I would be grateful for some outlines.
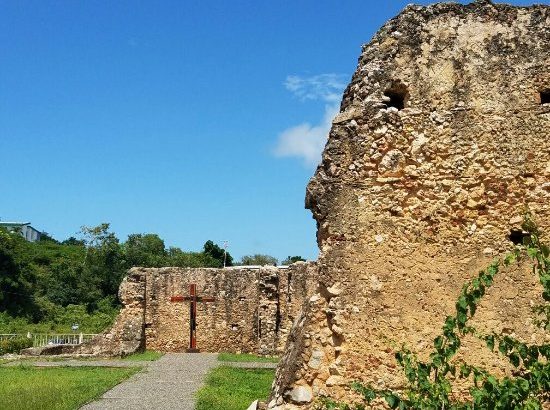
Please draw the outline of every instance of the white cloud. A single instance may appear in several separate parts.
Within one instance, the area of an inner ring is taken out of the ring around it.
[[[284,84],[286,88],[303,101],[310,100],[321,100],[326,102],[323,118],[315,125],[305,122],[301,124],[288,128],[279,134],[276,146],[273,154],[278,157],[294,157],[303,158],[305,166],[314,166],[318,164],[332,124],[332,120],[339,110],[339,102],[341,98],[341,94],[345,86],[344,76],[337,74],[323,74],[309,77],[288,76]]]
[[[345,87],[345,75],[330,73],[328,74],[323,74],[307,77],[303,77],[292,75],[287,76],[284,84],[287,89],[302,100],[323,100],[329,102],[336,102],[340,100],[342,91]]]
[[[332,124],[332,120],[337,113],[339,109],[338,105],[326,105],[324,115],[322,121],[317,125],[312,125],[308,123],[303,123],[285,130],[279,135],[277,144],[274,152],[277,157],[298,157],[303,159],[306,166],[314,166],[318,164]]]

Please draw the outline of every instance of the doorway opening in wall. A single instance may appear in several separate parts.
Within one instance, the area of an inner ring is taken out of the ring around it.
[[[401,110],[405,108],[409,95],[407,88],[401,81],[397,81],[392,83],[391,87],[387,89],[384,93],[385,103],[388,108],[393,107],[399,110]]]
[[[540,104],[549,104],[550,102],[550,89],[545,90],[541,91],[540,90],[539,96],[540,94]]]

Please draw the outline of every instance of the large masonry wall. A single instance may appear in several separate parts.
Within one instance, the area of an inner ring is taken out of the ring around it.
[[[135,268],[130,274],[140,273],[146,276],[145,321],[145,339],[147,348],[165,351],[182,351],[189,346],[189,302],[170,303],[170,297],[176,295],[187,295],[189,283],[196,283],[199,295],[216,297],[216,302],[199,303],[197,310],[197,345],[203,351],[213,351],[256,352],[262,354],[274,354],[282,351],[293,320],[306,297],[308,290],[308,277],[313,271],[309,264],[301,263],[288,268],[264,267],[258,268],[195,269],[173,268],[147,269]],[[313,278],[309,277],[310,283],[314,284]],[[292,299],[299,302],[293,304]]]
[[[188,296],[189,284],[196,284],[198,296],[215,297],[215,302],[199,303],[197,309],[197,346],[201,351],[214,352],[248,352],[270,355],[282,353],[293,322],[306,299],[315,292],[317,272],[316,263],[296,263],[288,267],[232,267],[223,269],[203,268],[132,268],[121,284],[119,294],[123,307],[112,328],[87,345],[79,348],[79,353],[88,353],[113,355],[128,354],[142,348],[164,351],[182,352],[189,347],[189,302],[170,302],[171,296]]]
[[[306,206],[311,209],[318,225],[319,265],[319,291],[312,296],[290,336],[285,356],[280,364],[269,408],[312,407],[318,397],[328,396],[338,400],[354,401],[350,383],[356,379],[380,388],[403,388],[404,377],[393,355],[402,344],[422,356],[428,352],[447,315],[452,313],[463,283],[477,274],[491,259],[515,246],[509,237],[521,236],[521,219],[528,206],[542,229],[550,233],[550,104],[544,102],[550,90],[550,6],[514,7],[479,1],[469,5],[444,3],[426,7],[410,6],[384,26],[363,49],[356,71],[344,94],[339,115],[335,117],[322,160],[307,188]],[[475,325],[484,332],[506,332],[528,343],[549,339],[533,324],[531,306],[543,303],[540,284],[526,265],[503,271],[487,294],[475,317]],[[462,346],[458,357],[502,375],[512,371],[505,361],[490,352],[477,340],[467,339]]]

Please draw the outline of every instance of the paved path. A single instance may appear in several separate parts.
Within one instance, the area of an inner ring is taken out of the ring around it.
[[[193,395],[202,386],[204,378],[209,370],[222,364],[217,361],[217,354],[203,353],[197,354],[175,353],[168,353],[156,361],[150,362],[144,370],[108,391],[98,400],[83,406],[82,410],[131,410],[135,409],[184,410],[193,410],[195,402]]]

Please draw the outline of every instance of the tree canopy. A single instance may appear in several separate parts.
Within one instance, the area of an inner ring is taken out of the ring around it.
[[[219,262],[219,267],[224,266],[224,257],[225,259],[225,266],[233,266],[233,259],[231,255],[210,240],[208,240],[204,245],[203,252]]]
[[[300,256],[288,256],[282,263],[282,265],[289,265],[296,262],[303,261],[305,262],[306,260]]]
[[[256,265],[262,265],[260,266],[268,265],[277,266],[278,260],[274,257],[269,255],[261,254],[256,254],[252,255],[246,255],[242,257],[240,264],[245,266]]]

